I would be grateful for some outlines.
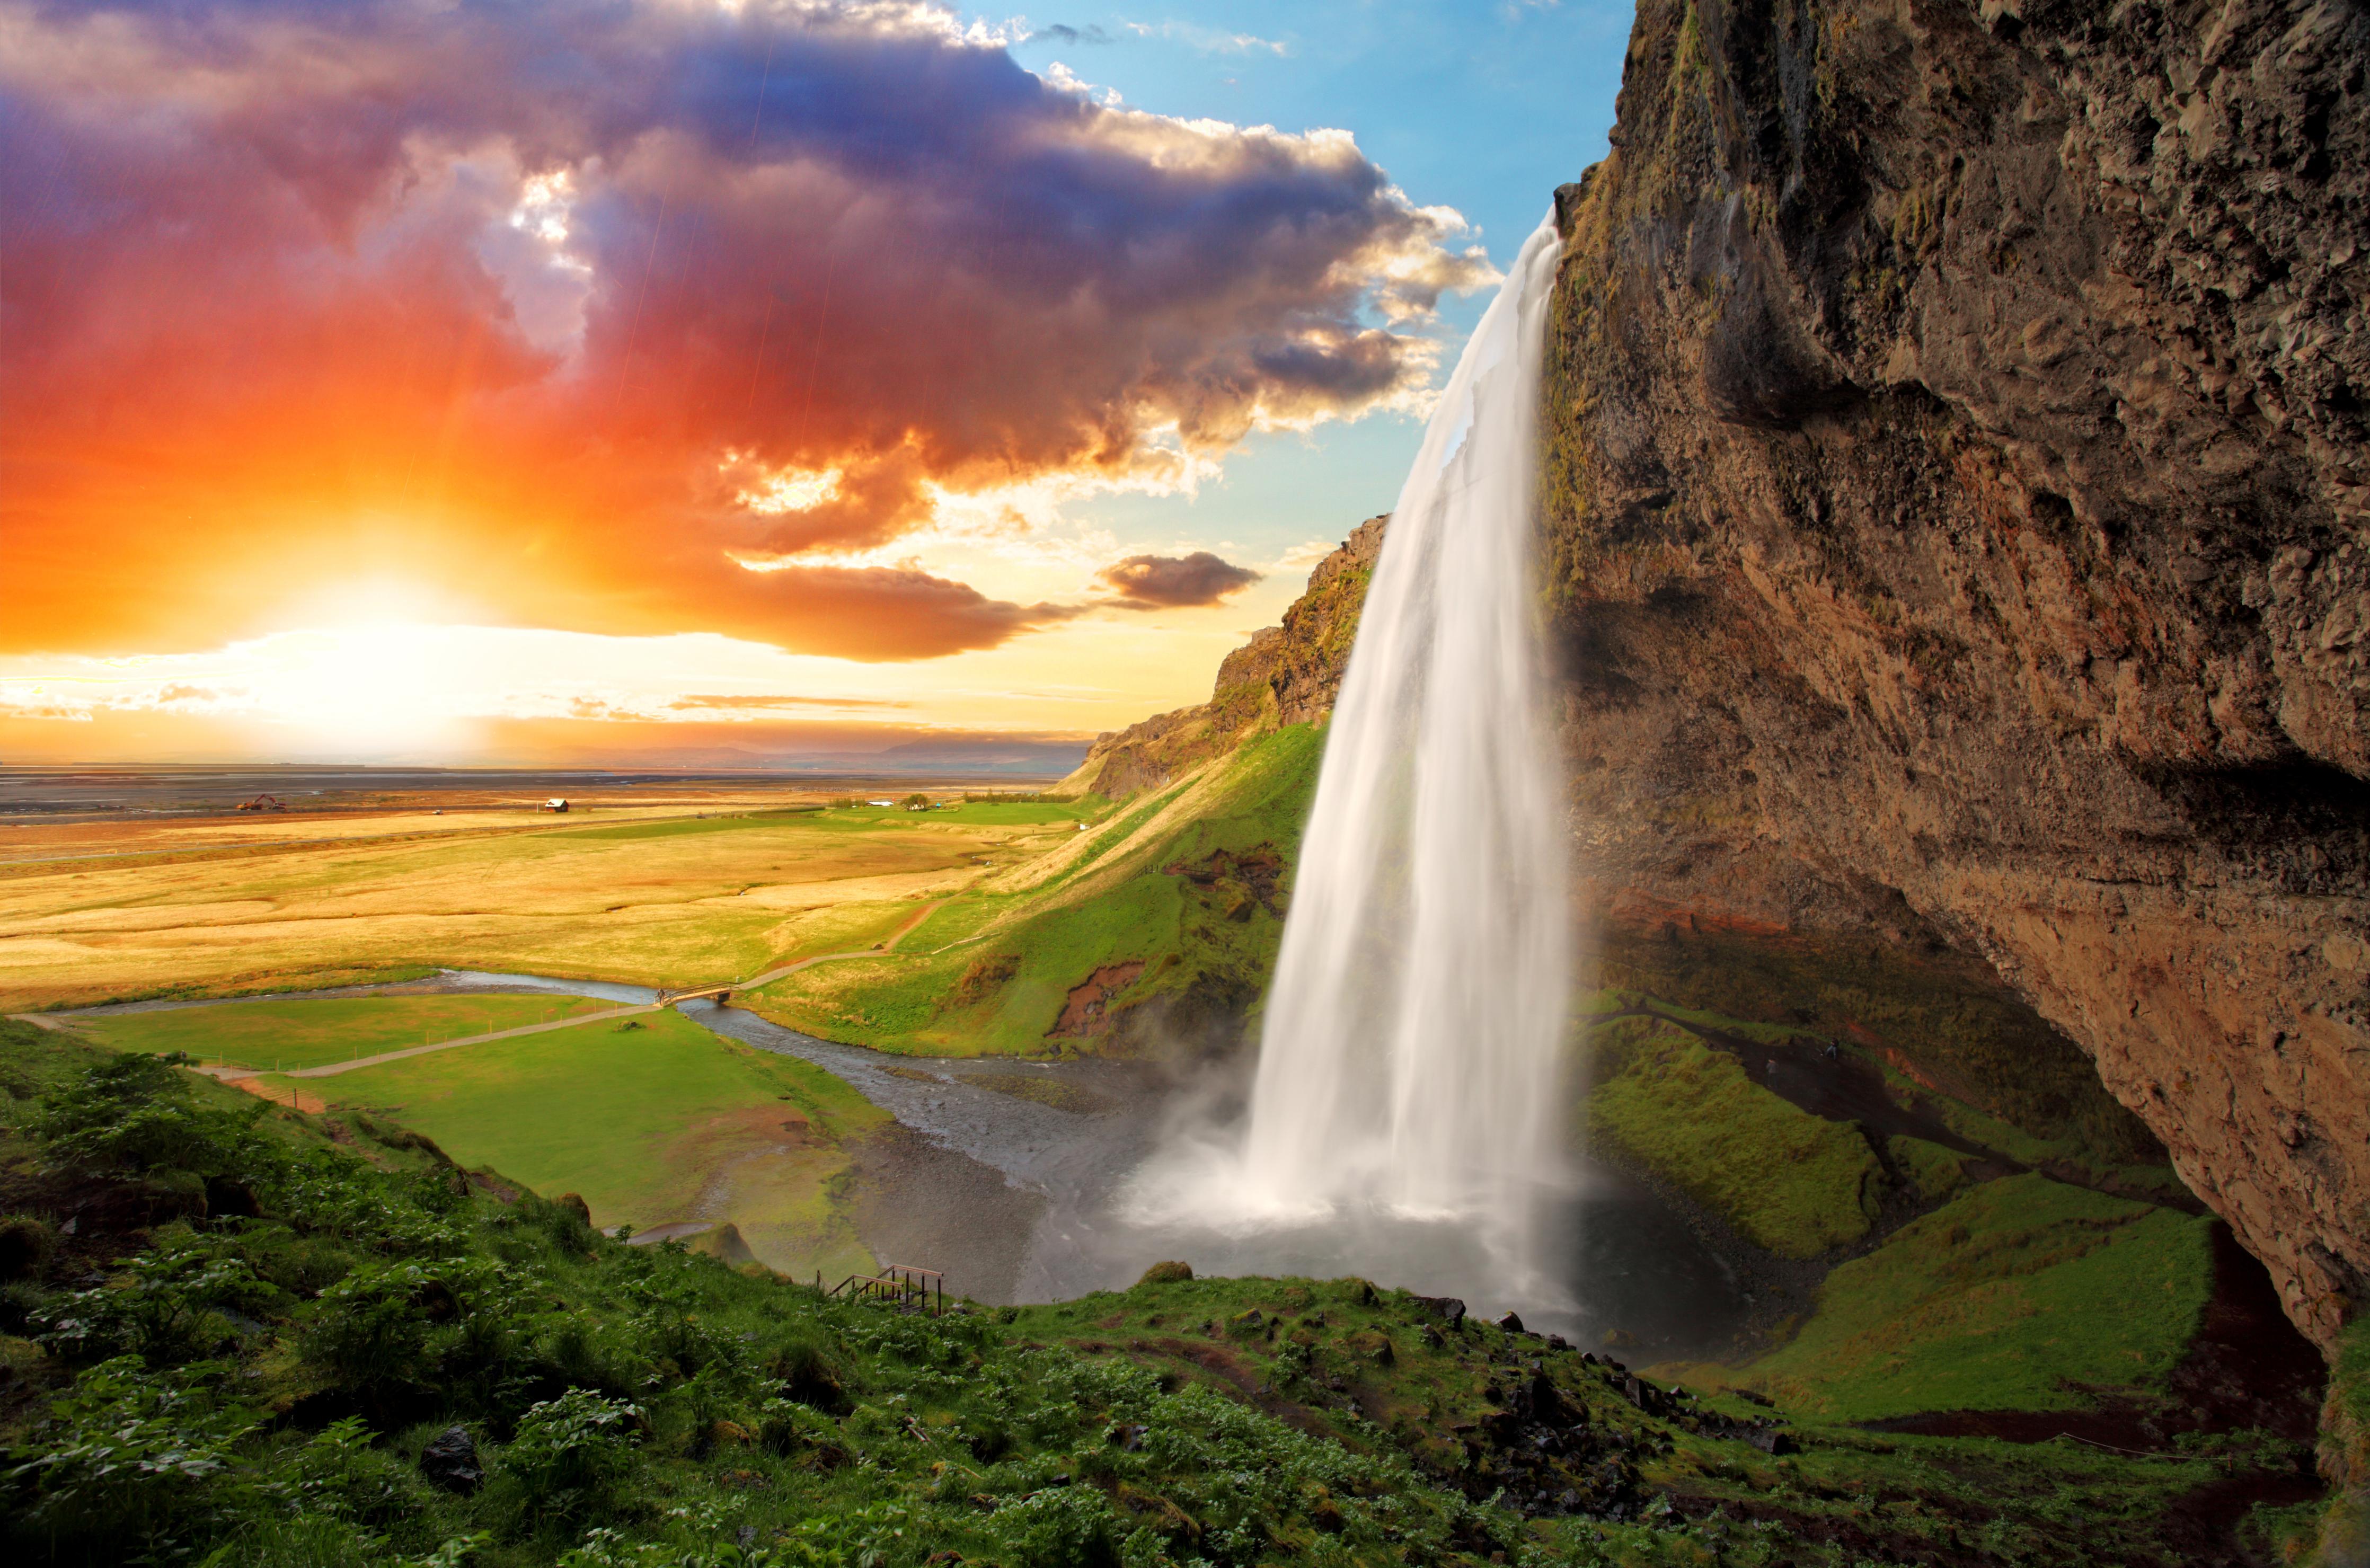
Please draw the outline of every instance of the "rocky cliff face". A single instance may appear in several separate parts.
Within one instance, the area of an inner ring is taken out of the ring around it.
[[[1615,951],[1695,938],[1854,952],[1865,963],[1985,964],[2091,1056],[2105,1085],[2165,1142],[2183,1177],[2271,1267],[2293,1319],[2325,1346],[2370,1293],[2370,338],[2362,329],[2370,235],[2370,17],[2349,0],[2085,5],[2038,0],[1642,0],[1609,159],[1558,195],[1565,242],[1547,418],[1550,590],[1567,641],[1577,823]]]
[[[1248,736],[1284,724],[1319,722],[1329,715],[1347,663],[1364,595],[1387,519],[1380,515],[1363,524],[1312,570],[1305,594],[1286,612],[1280,627],[1262,629],[1222,663],[1210,703],[1156,716],[1124,731],[1099,735],[1080,767],[1055,788],[1057,793],[1081,795],[1094,791],[1116,798],[1156,788]]]

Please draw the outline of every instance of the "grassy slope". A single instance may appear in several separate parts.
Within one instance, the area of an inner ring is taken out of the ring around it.
[[[1673,1025],[1631,1017],[1592,1031],[1598,1076],[1586,1107],[1591,1136],[1723,1216],[1746,1238],[1783,1258],[1808,1259],[1866,1235],[1882,1191],[1883,1169],[1855,1126],[1812,1116],[1753,1080],[1734,1056],[1710,1049]]]
[[[1474,1324],[1442,1336],[1415,1301],[1351,1282],[1198,1280],[941,1322],[846,1305],[672,1250],[627,1251],[530,1194],[509,1205],[476,1194],[407,1139],[281,1112],[168,1072],[92,1086],[90,1048],[0,1022],[0,1205],[33,1213],[6,1232],[54,1246],[0,1294],[0,1424],[18,1462],[1,1525],[15,1562],[109,1564],[144,1556],[266,1568],[391,1567],[467,1562],[482,1568],[670,1563],[688,1568],[904,1568],[958,1561],[1025,1568],[1398,1564],[1728,1565],[2014,1562],[2038,1568],[2157,1561],[2172,1499],[2268,1459],[2134,1458],[2091,1450],[1801,1429],[1800,1456],[1770,1457],[1728,1433],[1747,1404],[1710,1399],[1715,1418],[1633,1408],[1616,1373],[1536,1340]],[[1501,1443],[1510,1396],[1546,1380],[1583,1450],[1549,1474],[1643,1518],[1523,1517],[1490,1500],[1540,1482],[1528,1442]],[[475,1436],[488,1480],[466,1493],[429,1486],[413,1461],[427,1440],[456,1422]],[[252,1199],[256,1217],[212,1221],[195,1197],[200,1176]]]
[[[1070,991],[1104,965],[1142,963],[1143,973],[1110,1000],[1111,1014],[1166,1008],[1192,1025],[1195,1009],[1246,1008],[1265,986],[1282,924],[1237,879],[1223,878],[1205,889],[1165,868],[1207,862],[1214,854],[1269,848],[1289,867],[1321,755],[1322,732],[1297,725],[1260,736],[1016,867],[999,870],[976,891],[957,896],[904,940],[897,953],[805,970],[744,999],[766,1017],[830,1038],[898,1052],[963,1055],[1095,1048],[1093,1040],[1047,1040]]]
[[[2059,1410],[2084,1406],[2096,1389],[2156,1388],[2182,1355],[2211,1291],[2210,1221],[2080,1189],[2030,1173],[1985,1184],[1901,1229],[1868,1256],[1842,1264],[1826,1279],[1817,1311],[1794,1341],[1724,1381],[1761,1389],[1801,1415],[1852,1422],[1938,1410]]]
[[[465,1165],[495,1167],[546,1193],[578,1192],[600,1227],[730,1218],[761,1262],[796,1274],[821,1268],[835,1276],[872,1265],[833,1201],[831,1192],[849,1165],[841,1140],[882,1124],[886,1115],[821,1068],[725,1041],[675,1012],[662,1012],[617,1023],[601,1023],[436,1053],[323,1078],[291,1080],[335,1106],[351,1107],[420,1130]]]
[[[260,1067],[305,1068],[420,1044],[613,1008],[616,1003],[585,997],[445,995],[250,1002],[87,1018],[76,1021],[75,1028],[114,1049],[187,1053],[202,1060]]]

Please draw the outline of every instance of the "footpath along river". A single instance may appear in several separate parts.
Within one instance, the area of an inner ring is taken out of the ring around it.
[[[1563,1253],[1544,1289],[1519,1290],[1495,1272],[1459,1224],[1331,1215],[1237,1229],[1139,1224],[1128,1215],[1127,1185],[1150,1153],[1186,1124],[1224,1120],[1232,1107],[1225,1082],[1182,1081],[1153,1064],[1131,1061],[899,1056],[827,1041],[776,1024],[745,1009],[697,998],[676,1005],[685,1018],[756,1049],[799,1057],[834,1075],[896,1120],[895,1126],[858,1146],[851,1208],[860,1237],[880,1260],[943,1269],[953,1288],[980,1300],[1051,1300],[1131,1284],[1149,1262],[1177,1257],[1211,1274],[1362,1274],[1382,1284],[1464,1297],[1478,1311],[1522,1304],[1527,1321],[1593,1345],[1612,1329],[1636,1337],[1635,1354],[1649,1357],[1722,1354],[1757,1312],[1742,1282],[1672,1202],[1618,1171],[1580,1159],[1553,1220]],[[40,1021],[251,1001],[468,992],[569,995],[650,1008],[659,996],[651,987],[516,974],[451,970],[427,980],[218,1000],[135,1002],[35,1016]]]

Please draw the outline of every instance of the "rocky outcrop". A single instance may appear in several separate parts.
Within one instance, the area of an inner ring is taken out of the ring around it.
[[[1322,722],[1330,713],[1347,663],[1363,603],[1387,519],[1379,515],[1357,526],[1343,544],[1313,568],[1305,593],[1285,613],[1281,627],[1263,628],[1222,663],[1210,703],[1156,716],[1124,731],[1099,735],[1081,766],[1053,790],[1064,795],[1102,794],[1115,799],[1155,789],[1249,736],[1286,724]]]
[[[2370,1296],[2370,460],[2363,457],[2370,349],[2361,318],[2370,247],[2370,17],[2348,0],[2088,5],[2034,0],[1642,0],[1609,158],[1558,197],[1566,248],[1549,355],[1547,583],[1567,643],[1576,822],[1616,947],[1646,931],[1977,957],[2090,1055],[2104,1084],[2164,1141],[2184,1179],[2271,1267],[2291,1317],[2324,1346]]]

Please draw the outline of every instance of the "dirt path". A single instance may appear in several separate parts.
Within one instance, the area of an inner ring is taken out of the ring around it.
[[[291,1078],[326,1078],[388,1062],[496,1040],[518,1037],[604,1020],[622,1019],[659,1010],[657,1004],[637,1004],[569,1018],[481,1033],[420,1046],[410,1047],[312,1068],[292,1070],[281,1076]]]
[[[731,987],[736,992],[753,990],[815,964],[838,960],[876,956],[894,950],[902,940],[949,900],[940,899],[925,906],[880,943],[870,949],[817,955],[770,970]]]

